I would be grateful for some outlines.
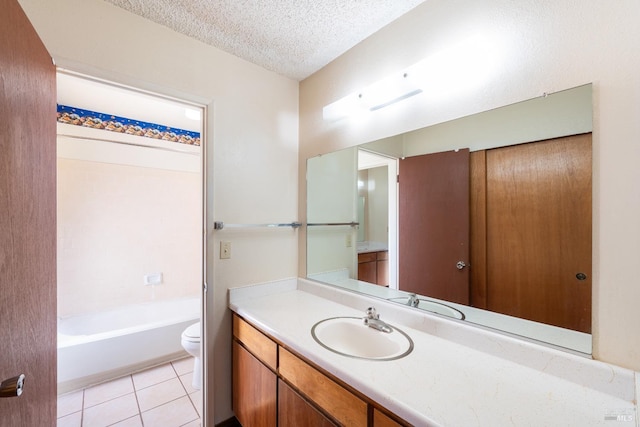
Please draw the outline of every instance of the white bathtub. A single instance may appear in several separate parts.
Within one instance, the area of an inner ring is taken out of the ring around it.
[[[133,305],[107,311],[58,319],[58,394],[101,382],[187,355],[181,345],[181,334],[186,327],[200,320],[201,305],[199,298],[182,299]]]

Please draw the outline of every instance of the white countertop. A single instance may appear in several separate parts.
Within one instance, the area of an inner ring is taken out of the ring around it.
[[[229,307],[262,330],[412,424],[419,426],[583,426],[636,427],[636,373],[628,370],[492,332],[434,315],[303,279],[293,279],[230,289]],[[364,311],[371,305],[376,307],[381,319],[405,331],[414,340],[414,350],[406,357],[391,361],[371,361],[341,356],[323,348],[312,337],[310,331],[315,323],[326,318],[340,316],[364,316]]]
[[[388,244],[383,242],[367,241],[362,242],[357,242],[357,249],[356,247],[358,253],[364,253],[384,251],[388,251]]]

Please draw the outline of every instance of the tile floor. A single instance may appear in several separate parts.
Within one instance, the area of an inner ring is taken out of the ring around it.
[[[66,394],[58,397],[58,427],[104,427],[108,426],[121,427],[197,427],[201,426],[200,415],[202,400],[202,393],[192,387],[193,358],[185,358],[82,390]]]

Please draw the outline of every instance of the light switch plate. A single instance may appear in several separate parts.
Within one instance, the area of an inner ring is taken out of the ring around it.
[[[230,259],[231,257],[231,242],[225,241],[221,241],[220,244],[220,259]]]

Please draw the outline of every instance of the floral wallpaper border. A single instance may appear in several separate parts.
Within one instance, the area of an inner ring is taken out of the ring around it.
[[[150,138],[183,144],[200,146],[200,133],[176,128],[172,128],[164,125],[136,120],[74,107],[58,104],[57,107],[57,121],[61,123],[69,124],[120,133]]]

